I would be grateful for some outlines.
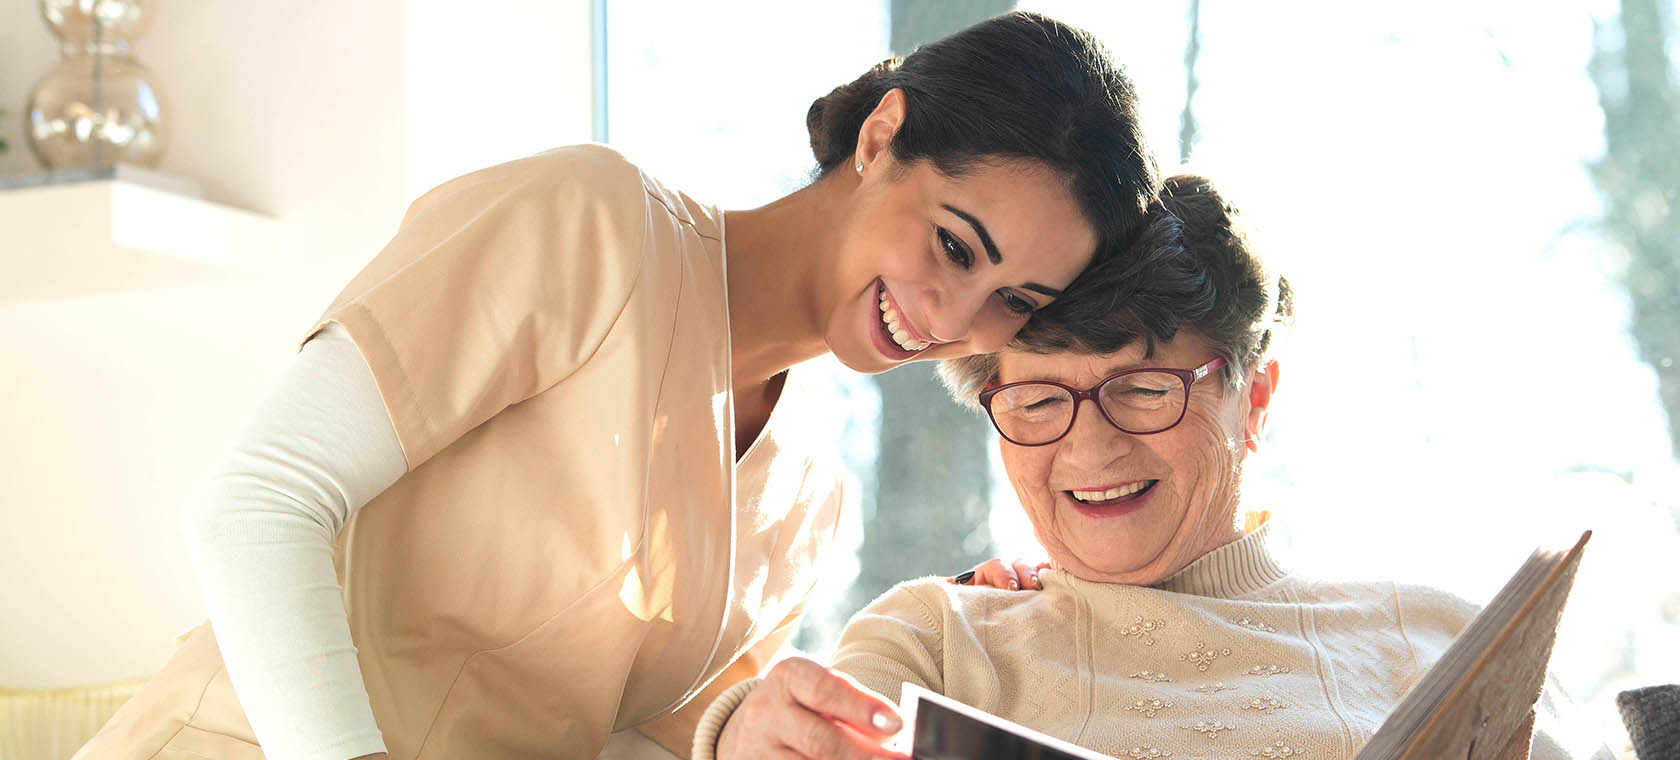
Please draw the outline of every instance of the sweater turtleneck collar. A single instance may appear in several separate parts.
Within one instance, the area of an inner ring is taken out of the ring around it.
[[[1289,573],[1276,557],[1272,545],[1272,523],[1268,522],[1242,538],[1210,551],[1151,588],[1172,592],[1215,598],[1239,598],[1258,591],[1287,577]],[[1074,577],[1058,564],[1054,569],[1074,586],[1093,590],[1110,584],[1088,581]]]

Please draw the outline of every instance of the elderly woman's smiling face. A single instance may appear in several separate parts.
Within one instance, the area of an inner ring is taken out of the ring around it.
[[[1225,389],[1218,371],[1192,384],[1183,421],[1164,432],[1133,436],[1114,427],[1091,402],[1082,402],[1071,430],[1060,441],[1031,448],[1001,441],[1002,455],[1009,477],[1042,545],[1056,562],[1076,576],[1095,581],[1147,585],[1159,582],[1202,555],[1241,536],[1235,525],[1242,461],[1255,446],[1276,377],[1275,361],[1261,372],[1248,370],[1250,381],[1239,390]],[[1113,354],[1095,355],[1066,352],[1043,354],[1005,352],[1000,358],[997,381],[1002,384],[1030,380],[1050,380],[1083,390],[1120,371],[1142,368],[1194,369],[1216,358],[1205,339],[1187,328],[1170,343],[1157,344],[1154,356],[1144,359],[1144,345],[1137,342]],[[1119,487],[1122,491],[1143,485],[1148,487],[1134,494],[1104,501],[1099,494]],[[1076,491],[1097,504],[1077,498]]]

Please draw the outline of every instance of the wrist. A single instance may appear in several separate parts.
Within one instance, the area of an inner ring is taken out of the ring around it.
[[[691,755],[691,760],[715,760],[718,740],[733,713],[760,682],[759,678],[751,678],[738,683],[718,696],[706,710],[700,721],[695,733]]]

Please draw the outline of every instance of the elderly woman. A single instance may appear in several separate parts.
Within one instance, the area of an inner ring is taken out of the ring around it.
[[[1477,612],[1473,605],[1439,590],[1391,583],[1328,583],[1291,575],[1269,547],[1269,527],[1242,530],[1244,461],[1257,450],[1279,376],[1273,334],[1293,318],[1291,288],[1252,251],[1232,209],[1203,177],[1168,179],[1148,227],[1129,258],[1087,275],[1077,287],[1113,289],[1111,299],[1078,299],[1099,311],[1061,317],[1107,327],[1101,345],[1034,324],[1001,354],[947,361],[941,370],[958,400],[983,409],[995,424],[1010,481],[1052,561],[1036,594],[922,580],[900,584],[853,618],[844,633],[830,671],[803,659],[783,662],[760,683],[743,683],[714,701],[696,738],[695,758],[837,757],[903,756],[883,746],[900,721],[890,707],[903,682],[912,682],[1057,737],[1121,758],[1261,757],[1350,758]],[[1543,709],[1533,757],[1572,757],[1552,735]],[[848,710],[820,715],[801,706],[844,693]]]

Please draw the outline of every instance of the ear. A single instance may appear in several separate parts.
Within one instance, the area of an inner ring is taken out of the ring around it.
[[[895,88],[886,93],[860,127],[855,160],[862,161],[866,169],[887,154],[892,139],[902,124],[906,113],[906,100],[902,90]]]
[[[1251,375],[1249,385],[1249,395],[1250,407],[1246,423],[1246,446],[1252,452],[1258,452],[1260,439],[1265,426],[1270,402],[1279,382],[1279,364],[1275,359],[1254,370]]]

